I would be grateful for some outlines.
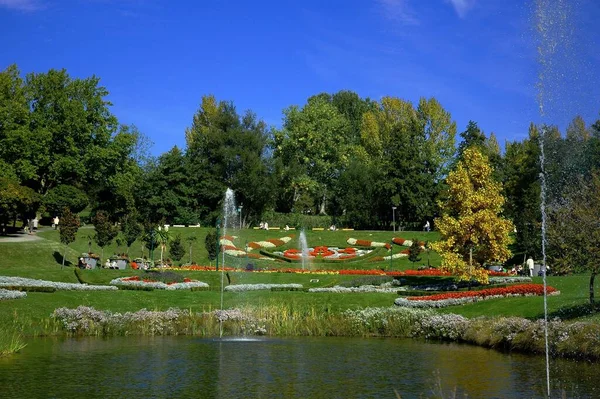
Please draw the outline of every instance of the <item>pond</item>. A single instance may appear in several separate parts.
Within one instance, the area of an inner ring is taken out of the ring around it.
[[[428,343],[404,339],[306,338],[262,338],[247,340],[223,340],[188,337],[125,337],[106,339],[91,338],[75,339],[34,339],[21,353],[0,360],[0,384],[3,398],[51,397],[60,398],[80,397],[89,398],[132,397],[155,398],[167,397],[224,398],[396,398],[395,389],[403,398],[424,397],[439,397],[440,385],[445,397],[454,397],[485,398],[522,398],[545,397],[545,357],[507,354],[468,345]],[[551,367],[553,397],[565,397],[588,398],[600,396],[595,380],[600,373],[600,365],[564,360],[552,360]]]

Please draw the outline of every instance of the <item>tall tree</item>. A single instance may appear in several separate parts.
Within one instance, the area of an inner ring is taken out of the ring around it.
[[[97,244],[101,249],[101,261],[104,259],[103,256],[104,247],[110,245],[118,233],[117,229],[111,221],[108,214],[103,211],[98,211],[92,218],[92,223],[95,229],[95,234],[94,238]]]
[[[591,305],[595,304],[594,288],[595,278],[600,271],[600,217],[598,211],[600,207],[600,175],[595,172],[589,180],[581,179],[576,183],[571,185],[571,190],[561,203],[549,209],[550,224],[548,229],[549,242],[556,250],[552,252],[550,260],[554,271],[560,274],[572,272],[590,272],[589,289],[589,300]]]
[[[232,102],[218,101],[212,96],[203,96],[200,108],[194,116],[192,125],[186,132],[186,156],[193,194],[197,201],[198,212],[205,223],[212,225],[217,217],[226,189],[230,188],[235,191],[237,203],[243,203],[246,217],[258,219],[265,208],[272,203],[271,180],[265,159],[268,131],[264,122],[257,119],[256,115],[249,110],[240,118]]]
[[[123,235],[125,239],[125,243],[127,247],[127,253],[128,255],[131,246],[140,236],[142,232],[142,227],[137,218],[137,213],[133,213],[123,218],[120,225]]]
[[[62,216],[60,226],[59,228],[60,240],[65,246],[65,250],[64,250],[61,268],[64,267],[66,255],[66,251],[69,244],[75,241],[77,231],[80,226],[80,223],[78,215],[72,213],[69,208],[64,208],[62,212],[61,211]]]
[[[458,148],[457,155],[458,160],[462,159],[464,153],[466,149],[474,146],[479,148],[480,152],[485,147],[486,139],[484,132],[480,129],[475,121],[470,120],[467,125],[466,130],[460,133],[461,141]]]
[[[315,96],[308,99],[307,103],[301,108],[293,106],[284,110],[283,130],[275,132],[274,139],[274,157],[282,160],[284,164],[297,165],[302,174],[293,177],[293,183],[295,187],[294,199],[300,198],[299,189],[304,189],[319,202],[319,213],[323,214],[327,213],[327,202],[335,181],[352,156],[351,148],[348,138],[350,126],[347,120],[343,117],[335,106],[322,96]],[[303,180],[303,188],[298,182]]]
[[[502,186],[492,178],[492,170],[487,160],[475,146],[464,150],[463,158],[447,177],[448,191],[447,201],[441,205],[443,212],[442,216],[436,220],[436,225],[442,237],[440,241],[433,244],[432,248],[440,253],[442,258],[442,268],[466,280],[473,278],[487,283],[487,274],[482,267],[485,262],[494,261],[504,262],[512,255],[508,247],[510,240],[509,234],[514,228],[512,222],[500,216],[505,200],[501,193]]]

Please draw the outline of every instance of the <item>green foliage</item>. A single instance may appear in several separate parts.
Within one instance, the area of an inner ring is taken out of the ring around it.
[[[194,116],[192,126],[186,130],[186,156],[187,170],[192,191],[191,198],[196,199],[197,213],[205,223],[212,225],[217,218],[226,189],[230,188],[235,191],[237,204],[243,204],[246,218],[255,219],[272,203],[271,182],[266,163],[263,159],[266,150],[268,131],[265,123],[257,118],[250,110],[241,116],[237,113],[233,103],[224,101],[217,102],[214,96],[203,96],[200,108]]]
[[[175,261],[179,261],[184,255],[186,251],[182,243],[182,239],[180,234],[177,234],[174,239],[170,242],[169,249],[169,253],[171,258],[172,257]]]
[[[61,243],[68,245],[74,241],[76,237],[77,232],[80,226],[80,223],[78,215],[72,213],[69,208],[64,208],[61,213],[62,217],[59,224],[60,238]]]
[[[11,219],[15,219],[19,216],[24,215],[31,215],[39,205],[41,197],[31,189],[25,186],[20,185],[17,181],[11,178],[0,177],[0,224],[6,224]]]
[[[61,213],[64,208],[69,208],[73,213],[78,213],[85,209],[89,202],[88,198],[85,192],[73,186],[61,184],[49,190],[43,200],[43,204],[51,215],[61,215]]]
[[[216,258],[218,253],[219,245],[217,241],[218,239],[216,230],[211,229],[206,235],[204,243],[206,250],[208,254],[208,259],[213,262]]]
[[[412,238],[412,244],[409,248],[409,254],[408,258],[413,264],[421,260],[420,256],[419,256],[423,250],[421,247],[421,243],[416,239]]]
[[[98,246],[103,248],[111,243],[118,233],[118,230],[110,220],[107,213],[103,211],[98,211],[94,216],[91,221],[94,226],[95,230],[95,234],[94,238]]]
[[[121,222],[121,231],[124,237],[128,250],[131,246],[140,236],[142,232],[142,226],[138,221],[135,213],[132,213],[123,218]]]

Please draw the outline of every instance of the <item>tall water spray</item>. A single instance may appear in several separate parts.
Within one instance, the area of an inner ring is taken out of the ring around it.
[[[545,113],[553,108],[553,101],[559,94],[557,88],[560,84],[561,72],[559,68],[559,57],[565,57],[565,49],[569,47],[569,2],[565,0],[536,0],[535,17],[535,24],[537,36],[537,46],[539,69],[537,86],[537,99],[542,123],[545,123]],[[547,393],[550,397],[550,385],[548,331],[548,325],[546,263],[546,247],[547,243],[546,234],[547,216],[546,218],[547,189],[545,163],[544,140],[547,128],[543,127],[539,137],[540,157],[540,178],[541,190],[540,194],[541,228],[542,270],[544,293],[544,328],[545,340]]]
[[[304,229],[302,229],[299,236],[300,250],[301,248],[302,269],[304,270],[305,269],[309,259],[309,248],[307,242],[306,235]]]
[[[226,191],[223,207],[222,232],[222,236],[226,236],[228,230],[234,229],[236,227],[237,215],[237,210],[234,191],[229,188]],[[225,257],[225,251],[222,251],[221,283],[220,309],[223,310],[224,288],[224,279]],[[220,338],[223,334],[223,328],[222,321],[220,321]],[[216,238],[220,241],[221,237]]]

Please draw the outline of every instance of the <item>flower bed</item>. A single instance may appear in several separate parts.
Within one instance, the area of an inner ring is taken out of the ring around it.
[[[224,288],[224,291],[233,292],[255,291],[260,290],[271,290],[272,288],[279,289],[301,289],[304,287],[300,284],[238,284],[236,285],[229,285]]]
[[[27,294],[26,292],[10,290],[2,289],[0,289],[0,300],[4,300],[17,299],[24,298],[28,295]]]
[[[396,293],[398,290],[398,288],[388,287],[383,287],[371,285],[363,285],[359,287],[344,287],[340,286],[317,288],[311,288],[307,291],[318,293],[318,292],[337,293]]]
[[[112,286],[96,285],[57,282],[33,279],[18,277],[12,277],[0,276],[0,287],[14,287],[18,286],[29,287],[50,287],[57,290],[80,291],[105,290],[116,290],[117,288]]]
[[[397,298],[394,303],[398,306],[425,308],[438,308],[456,305],[483,300],[507,297],[524,296],[543,295],[544,287],[540,284],[523,284],[507,287],[486,289],[475,291],[468,291],[452,292],[423,296],[417,296],[409,298]],[[561,292],[550,286],[546,286],[548,295],[557,295]]]
[[[365,240],[364,240],[352,238],[348,238],[347,243],[353,246],[372,247],[384,247],[388,249],[388,250],[391,249],[391,245],[388,243]]]
[[[270,249],[285,245],[295,236],[293,234],[288,236],[284,236],[279,239],[270,239],[262,241],[252,242],[248,243],[248,250],[259,249]]]
[[[210,286],[206,283],[185,278],[183,283],[165,283],[148,279],[142,279],[136,275],[132,277],[126,277],[113,279],[110,284],[114,286],[146,287],[150,287],[155,289],[176,290],[199,288],[207,288]]]

